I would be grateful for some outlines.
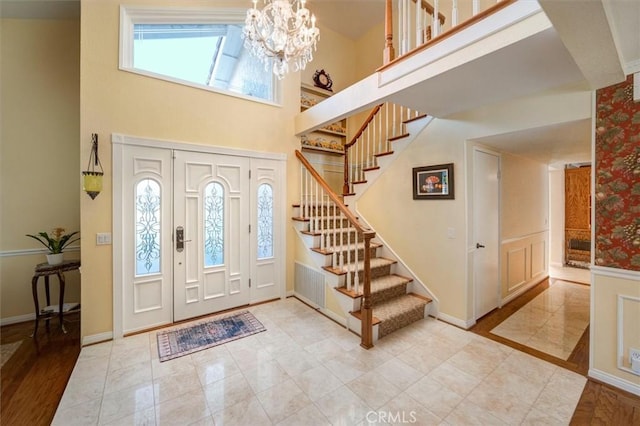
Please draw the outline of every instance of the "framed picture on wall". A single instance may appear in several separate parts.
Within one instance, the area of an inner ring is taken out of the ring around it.
[[[453,163],[446,164],[420,167],[413,168],[413,200],[423,200],[428,199],[433,200],[454,199],[454,176]]]

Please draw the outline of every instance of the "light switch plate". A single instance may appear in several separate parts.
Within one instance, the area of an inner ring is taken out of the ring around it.
[[[110,245],[112,241],[111,238],[111,233],[97,233],[96,236],[96,245]]]

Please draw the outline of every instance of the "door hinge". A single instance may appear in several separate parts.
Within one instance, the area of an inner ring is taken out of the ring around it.
[[[249,288],[251,288],[251,283],[252,285],[251,279],[249,279]]]
[[[251,223],[250,225],[249,223],[248,228],[249,233],[251,233]]]
[[[249,170],[249,179],[251,179],[252,175],[251,170]]]

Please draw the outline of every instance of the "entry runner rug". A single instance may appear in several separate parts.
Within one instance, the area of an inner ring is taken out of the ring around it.
[[[267,330],[262,324],[249,310],[235,313],[210,319],[181,328],[164,331],[157,333],[159,360],[162,362],[199,351],[245,337]]]

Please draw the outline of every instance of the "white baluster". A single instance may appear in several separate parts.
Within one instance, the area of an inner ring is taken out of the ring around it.
[[[479,12],[480,7],[479,4],[479,0],[473,0],[472,3],[472,12],[473,16],[477,15]]]
[[[433,17],[434,15],[433,21],[434,19],[433,30],[433,36],[435,37],[439,35],[440,34],[440,30],[439,9],[439,0],[434,0],[434,10]]]
[[[350,222],[347,226],[347,252],[346,257],[347,255],[346,264],[347,265],[346,284],[347,290],[351,290],[352,286],[352,280],[350,270],[351,272],[350,255],[351,247],[351,243]]]
[[[300,170],[300,200],[299,215],[300,217],[304,217],[304,211],[303,192],[304,185],[303,183],[306,170],[303,165],[301,165]]]
[[[337,269],[340,263],[338,251],[338,225],[335,218],[336,210],[335,206],[332,202],[331,205],[333,208],[333,215],[331,218],[331,223],[333,223],[333,245],[332,243],[333,249],[333,253],[332,266]]]
[[[358,253],[359,249],[358,246],[359,234],[356,230],[355,239],[355,249],[354,270],[354,278],[353,276],[354,282],[354,290],[356,294],[359,294],[359,284],[358,263],[358,257],[359,257]]]
[[[339,254],[339,269],[342,270],[344,269],[344,262],[343,243],[343,226],[342,215],[341,211],[338,215],[338,222],[339,236],[340,242],[339,247],[338,245],[340,251]]]
[[[423,28],[422,27],[421,17],[421,13],[420,13],[422,9],[420,5],[420,0],[417,0],[415,10],[415,46],[419,46],[423,44],[422,33]]]
[[[451,0],[453,1],[452,6],[452,11],[451,26],[452,28],[458,25],[458,9],[457,0]]]

